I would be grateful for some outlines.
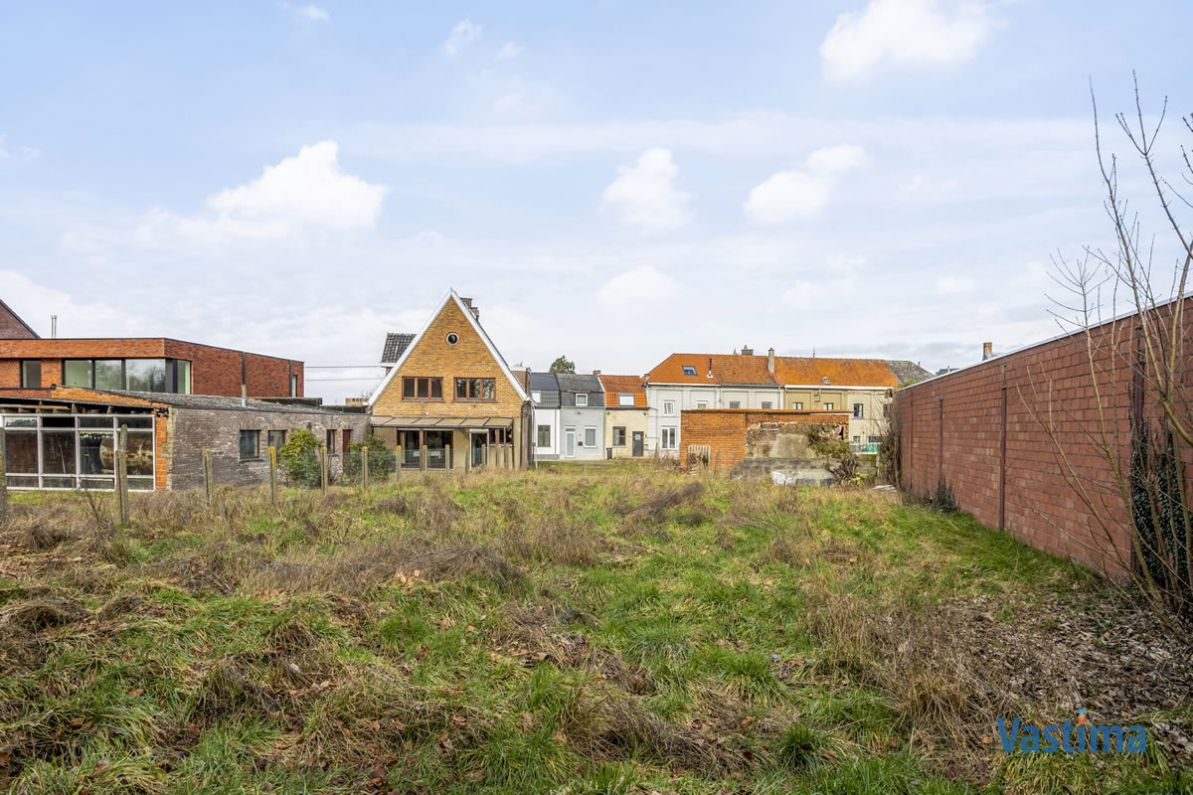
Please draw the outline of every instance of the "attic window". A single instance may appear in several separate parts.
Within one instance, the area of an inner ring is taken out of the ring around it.
[[[459,338],[458,333],[452,332],[447,334],[446,339],[449,345],[455,345],[459,342]]]
[[[696,368],[693,366],[687,365],[682,366],[683,375],[688,376],[696,376],[697,374]]]

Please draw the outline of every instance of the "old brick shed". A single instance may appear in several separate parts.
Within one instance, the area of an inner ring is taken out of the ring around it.
[[[683,410],[681,417],[681,433],[687,454],[685,460],[694,456],[707,456],[708,465],[715,470],[736,473],[755,471],[762,473],[787,472],[793,479],[819,482],[826,479],[825,459],[810,448],[807,435],[808,427],[814,425],[828,425],[840,428],[841,438],[845,440],[849,423],[849,413],[843,412],[796,410],[723,409]]]
[[[111,490],[114,486],[114,455],[120,428],[128,428],[130,488],[138,490],[186,489],[203,486],[203,449],[211,450],[216,484],[249,485],[268,483],[268,447],[284,445],[287,433],[306,428],[327,445],[331,473],[340,473],[348,446],[367,437],[367,414],[327,408],[215,396],[133,393],[54,387],[34,390],[0,390],[0,424],[4,429],[8,487],[16,489],[74,489]]]

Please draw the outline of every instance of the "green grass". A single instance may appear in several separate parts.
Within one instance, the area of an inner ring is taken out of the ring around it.
[[[1027,701],[961,630],[976,621],[1007,644],[1017,643],[1024,618],[1038,608],[1080,617],[1119,597],[1091,576],[956,514],[945,515],[866,492],[784,489],[767,483],[688,478],[662,469],[615,463],[598,468],[558,466],[526,474],[411,477],[370,490],[286,491],[276,508],[256,491],[224,491],[211,511],[197,494],[136,495],[131,527],[115,529],[75,495],[18,495],[0,550],[0,786],[14,792],[116,792],[753,793],[1165,792],[1193,787],[1183,761],[1157,742],[1146,758],[1009,757],[987,738],[1001,709],[1053,720],[1065,706],[1061,685]],[[1166,722],[1188,727],[1191,712],[1178,704],[1157,713]]]

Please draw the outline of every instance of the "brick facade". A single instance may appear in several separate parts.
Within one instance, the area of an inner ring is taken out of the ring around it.
[[[923,498],[933,496],[941,483],[948,486],[959,506],[987,525],[1005,530],[1032,546],[1108,575],[1121,575],[1131,558],[1127,516],[1112,468],[1099,448],[1103,443],[1119,453],[1119,466],[1128,465],[1133,395],[1141,394],[1134,380],[1138,316],[1131,316],[1079,333],[1053,340],[903,389],[896,395],[893,410],[901,438],[902,488]],[[1189,338],[1192,303],[1186,302],[1184,337]],[[1092,510],[1074,489],[1079,483],[1092,504]]]
[[[112,338],[108,339],[0,339],[0,388],[20,387],[20,361],[30,359],[41,360],[42,387],[61,384],[63,373],[63,360],[77,358],[95,359],[114,358],[166,358],[191,361],[192,394],[240,397],[243,374],[248,397],[285,397],[291,395],[290,378],[296,376],[296,397],[304,395],[304,370],[302,362],[165,338]]]
[[[751,449],[749,438],[751,429],[758,429],[771,423],[777,428],[790,429],[794,426],[821,424],[839,425],[844,430],[848,428],[849,415],[843,412],[735,409],[684,410],[681,415],[681,435],[685,449],[681,454],[681,461],[687,457],[683,453],[691,445],[708,445],[710,449],[710,467],[722,471],[732,471],[739,468],[748,458],[757,455],[762,451]]]

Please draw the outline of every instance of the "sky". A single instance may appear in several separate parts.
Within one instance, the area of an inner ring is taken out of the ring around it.
[[[672,352],[729,352],[744,345],[785,355],[870,356],[915,360],[930,370],[973,363],[987,340],[1000,352],[1055,335],[1053,259],[1111,242],[1094,148],[1091,84],[1097,97],[1106,147],[1122,154],[1124,188],[1146,187],[1110,114],[1133,109],[1133,69],[1150,115],[1169,97],[1165,157],[1179,155],[1181,115],[1193,110],[1188,2],[913,0],[711,3],[573,2],[421,3],[243,0],[189,4],[129,1],[118,4],[7,2],[0,6],[0,296],[45,336],[56,313],[59,336],[167,336],[305,360],[308,394],[338,400],[370,391],[386,331],[418,331],[450,287],[475,300],[483,323],[510,364],[544,369],[562,353],[584,371],[644,373]]]

